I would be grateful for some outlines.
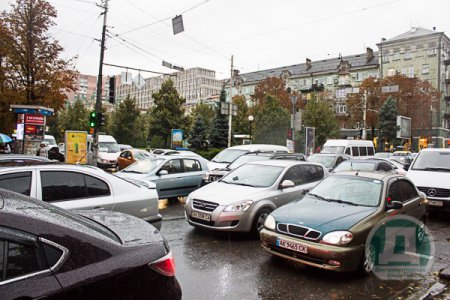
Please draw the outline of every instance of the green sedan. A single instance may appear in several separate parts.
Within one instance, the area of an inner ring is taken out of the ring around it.
[[[266,219],[264,226],[260,233],[262,247],[271,254],[316,267],[336,271],[360,271],[364,274],[370,274],[374,266],[374,250],[365,251],[366,242],[373,227],[395,215],[409,216],[414,218],[424,228],[427,212],[425,195],[417,190],[410,180],[397,174],[388,174],[384,172],[343,172],[326,178],[302,198],[273,211]]]

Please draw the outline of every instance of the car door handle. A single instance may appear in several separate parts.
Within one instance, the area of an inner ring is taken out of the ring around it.
[[[96,206],[95,208],[94,206],[94,209],[98,209],[102,211],[106,210],[105,209],[105,208],[100,206]]]

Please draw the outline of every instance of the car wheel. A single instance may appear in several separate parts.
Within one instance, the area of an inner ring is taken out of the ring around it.
[[[267,217],[272,211],[270,208],[261,208],[256,214],[253,221],[252,228],[252,234],[253,234],[257,237],[259,237],[259,233],[263,227],[264,225],[265,220]]]
[[[367,276],[371,274],[375,265],[376,255],[377,251],[375,245],[371,244],[369,250],[370,251],[364,251],[361,261],[359,269],[359,273],[363,276]]]

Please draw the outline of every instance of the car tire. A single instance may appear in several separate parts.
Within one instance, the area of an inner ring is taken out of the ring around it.
[[[259,210],[256,212],[252,225],[251,233],[256,237],[259,237],[259,233],[260,231],[263,227],[265,220],[267,217],[272,211],[272,209],[268,208],[263,208]]]
[[[377,252],[378,254],[379,245],[378,241],[375,241],[374,243],[370,245],[370,249],[366,254],[366,250],[365,248],[360,262],[358,272],[362,277],[369,276],[371,274],[375,265]]]

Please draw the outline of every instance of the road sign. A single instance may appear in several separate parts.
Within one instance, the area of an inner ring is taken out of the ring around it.
[[[230,107],[230,102],[221,102],[221,114],[225,115],[229,115]],[[232,104],[232,115],[235,116],[237,115],[237,106],[236,104]]]

